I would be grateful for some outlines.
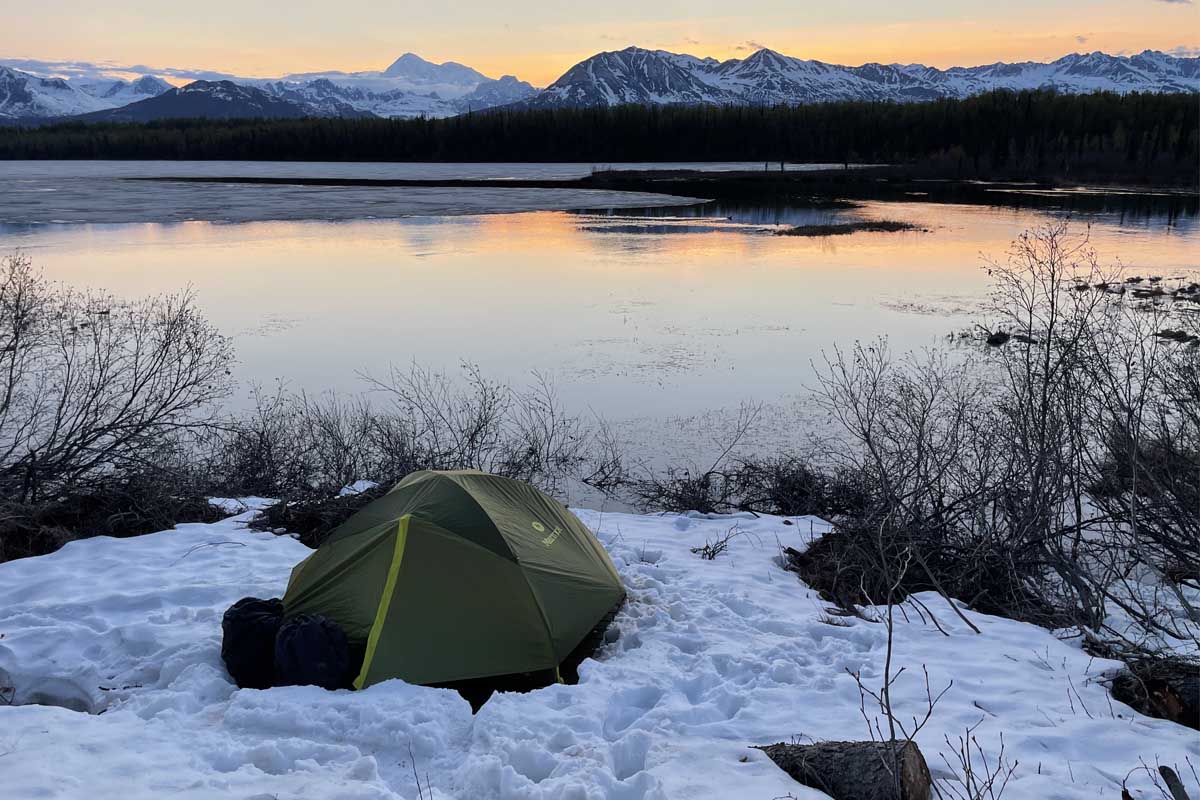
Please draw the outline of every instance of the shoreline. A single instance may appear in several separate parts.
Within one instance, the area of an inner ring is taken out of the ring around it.
[[[1118,198],[1124,203],[1179,204],[1192,213],[1200,212],[1200,197],[1191,187],[1150,185],[1109,180],[1102,182],[1047,180],[1034,181],[1003,179],[987,181],[918,175],[902,167],[854,166],[827,170],[749,171],[652,170],[623,170],[599,171],[580,178],[480,178],[418,179],[228,175],[214,176],[130,176],[116,179],[129,182],[378,189],[508,189],[602,191],[659,195],[686,199],[681,205],[705,200],[780,201],[799,207],[827,207],[830,202],[864,200],[935,202],[998,206],[1045,206],[1065,203],[1084,210]]]
[[[479,187],[474,189],[432,186],[392,187],[386,190],[360,186],[325,186],[288,184],[262,185],[254,189],[216,180],[205,186],[176,181],[138,184],[138,179],[74,179],[58,182],[51,190],[14,192],[0,199],[0,225],[23,226],[61,224],[172,224],[190,222],[229,223],[272,222],[342,222],[395,220],[418,217],[440,217],[631,208],[668,207],[704,204],[704,199],[663,194],[565,187]]]

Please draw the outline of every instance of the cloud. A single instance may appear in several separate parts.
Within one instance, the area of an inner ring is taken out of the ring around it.
[[[1200,46],[1195,46],[1180,45],[1166,51],[1166,54],[1177,57],[1200,57]]]
[[[236,75],[208,70],[196,70],[172,68],[154,68],[143,64],[127,65],[111,62],[98,63],[81,61],[51,61],[23,58],[0,59],[0,64],[41,76],[60,77],[71,79],[102,80],[123,78],[132,75],[149,75],[186,80],[236,80]]]
[[[703,42],[690,36],[686,36],[681,40],[685,43],[691,45],[699,45]]]
[[[1189,5],[1193,5],[1193,0],[1157,0],[1157,2],[1161,2],[1169,4]]]
[[[1076,35],[1075,40],[1080,44],[1086,44],[1090,37],[1083,35]]]
[[[756,51],[764,49],[769,49],[765,45],[753,40],[747,40],[738,45],[733,48],[737,51]]]

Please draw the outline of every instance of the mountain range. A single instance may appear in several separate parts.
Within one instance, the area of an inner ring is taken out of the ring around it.
[[[158,95],[172,88],[165,80],[152,76],[145,76],[132,82],[121,80],[83,80],[71,81],[58,77],[39,77],[0,65],[0,119],[7,117],[12,119],[62,117],[122,106]]]
[[[623,50],[601,53],[574,66],[542,92],[523,103],[535,107],[588,106],[628,103],[741,104],[804,104],[834,100],[915,101],[965,97],[993,89],[1026,89],[1051,88],[1072,94],[1096,91],[1200,92],[1200,58],[1179,58],[1152,50],[1128,57],[1100,53],[1072,54],[1049,63],[1021,62],[942,70],[917,64],[906,65],[873,63],[851,67],[789,57],[764,48],[743,59],[719,60],[631,47]]]
[[[22,61],[25,71],[0,63],[0,120],[44,120],[68,117],[91,121],[110,120],[141,121],[184,116],[228,118],[243,117],[298,118],[308,116],[363,117],[446,117],[469,111],[514,103],[534,96],[538,90],[510,75],[494,80],[469,67],[453,62],[435,64],[408,52],[382,71],[308,73],[287,75],[277,79],[237,78],[198,80],[177,88],[157,76],[147,75],[131,83],[97,75],[83,75],[70,78],[32,74],[29,60]]]
[[[970,96],[987,90],[1052,88],[1062,92],[1200,92],[1200,58],[1174,56],[1151,50],[1127,57],[1097,53],[1069,55],[1049,63],[1025,62],[939,69],[917,64],[867,64],[850,67],[791,57],[764,48],[745,58],[724,60],[631,47],[598,54],[578,63],[542,91],[508,74],[496,80],[457,62],[433,63],[407,52],[382,71],[297,73],[273,79],[198,80],[178,88],[151,74],[131,82],[97,74],[65,77],[19,70],[0,63],[0,122],[60,119],[144,121],[175,117],[442,117],[495,107],[536,108],[578,107],[630,103],[653,104],[803,104],[834,100],[919,101]],[[27,71],[38,62],[20,61]]]

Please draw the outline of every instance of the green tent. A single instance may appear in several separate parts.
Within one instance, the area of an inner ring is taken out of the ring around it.
[[[587,528],[564,507],[526,483],[475,471],[422,471],[408,475],[388,493],[361,510],[332,532],[319,549],[293,569],[284,600],[285,614],[323,614],[342,626],[352,647],[365,653],[355,688],[398,677],[415,684],[432,684],[554,670],[625,597],[621,581],[609,557]]]

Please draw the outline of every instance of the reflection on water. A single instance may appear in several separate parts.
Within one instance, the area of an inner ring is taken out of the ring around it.
[[[193,287],[215,323],[237,338],[240,377],[261,381],[282,378],[309,390],[358,388],[357,374],[411,361],[451,368],[466,358],[496,377],[519,380],[534,368],[555,375],[567,405],[617,418],[666,419],[734,405],[747,397],[782,403],[811,381],[810,361],[835,344],[886,333],[898,349],[925,346],[970,323],[987,288],[981,256],[1000,257],[1021,230],[1049,219],[1046,211],[1031,208],[872,202],[850,211],[714,204],[633,212],[540,213],[370,221],[41,226],[0,228],[0,249],[26,248],[51,278],[131,295]],[[1198,238],[1194,214],[1136,214],[1101,208],[1077,220],[1105,260],[1120,259],[1132,271],[1170,275],[1195,272]],[[777,226],[826,222],[837,215],[910,221],[931,229],[926,233],[864,233],[822,240],[774,236]]]
[[[729,230],[736,226],[745,226],[759,229],[824,223],[855,214],[849,210],[833,208],[815,208],[784,204],[770,205],[757,204],[751,205],[710,202],[701,204],[677,206],[671,205],[654,207],[611,209],[603,212],[581,211],[576,213],[591,220],[590,230],[599,232],[664,233]]]
[[[944,200],[1039,210],[1047,213],[1078,216],[1125,225],[1149,225],[1168,228],[1193,226],[1200,211],[1200,196],[1189,190],[1124,189],[1086,186],[1051,188],[1040,188],[1036,186],[993,185],[986,182],[969,182],[964,184],[940,185],[937,192]],[[908,199],[920,200],[923,192],[907,192]]]
[[[1040,212],[1049,215],[1074,217],[1093,223],[1104,223],[1120,227],[1144,227],[1191,232],[1200,214],[1200,198],[1193,192],[1116,190],[1081,187],[1057,189],[1023,189],[991,187],[985,184],[974,184],[951,191],[942,190],[945,197],[972,200],[989,208],[1000,207]],[[768,226],[821,224],[842,219],[870,216],[853,209],[855,201],[830,201],[823,207],[814,208],[807,204],[777,202],[773,204],[722,202],[683,206],[661,205],[653,207],[612,209],[605,214],[612,217],[669,220],[720,219],[748,225]],[[929,202],[927,192],[907,192],[904,201],[911,203]],[[894,203],[867,203],[866,208],[875,211],[899,207]]]

